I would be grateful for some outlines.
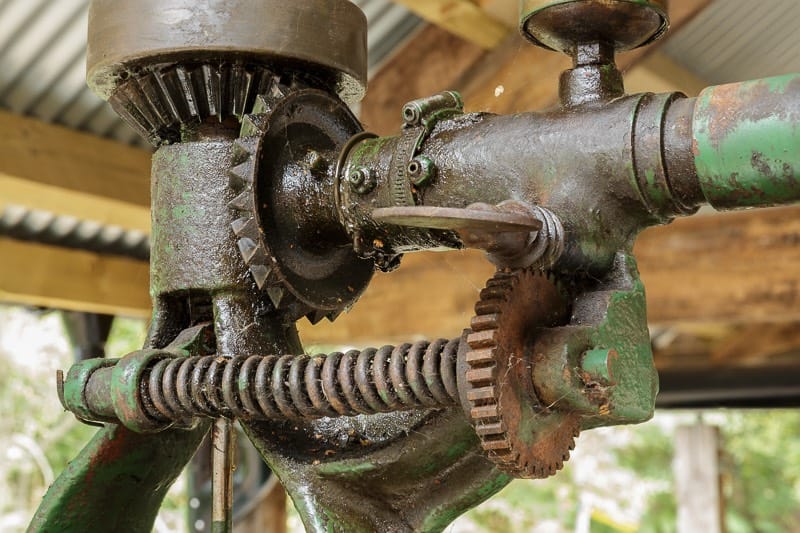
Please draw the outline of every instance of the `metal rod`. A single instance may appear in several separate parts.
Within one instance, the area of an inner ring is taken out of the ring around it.
[[[232,533],[232,504],[235,434],[232,421],[225,418],[220,418],[215,420],[212,431],[212,533]]]

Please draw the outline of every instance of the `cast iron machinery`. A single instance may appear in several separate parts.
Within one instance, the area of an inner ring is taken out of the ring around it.
[[[575,66],[561,75],[559,105],[549,110],[505,116],[464,112],[459,94],[449,91],[408,103],[399,114],[401,134],[382,138],[366,132],[348,107],[364,93],[366,25],[362,12],[346,0],[94,0],[90,10],[88,83],[153,144],[151,290],[154,312],[145,348],[119,359],[93,359],[76,364],[58,381],[62,403],[80,419],[103,427],[51,487],[29,528],[33,531],[149,531],[163,495],[211,427],[214,443],[214,531],[230,530],[231,419],[237,420],[284,485],[309,531],[437,531],[517,477],[540,478],[554,474],[568,457],[578,432],[599,426],[635,423],[650,419],[658,387],[647,327],[644,292],[630,249],[641,229],[693,213],[703,203],[724,209],[791,203],[800,200],[800,76],[794,75],[708,88],[696,99],[676,93],[626,95],[613,55],[653,42],[669,27],[665,0],[522,0],[521,32],[532,43],[571,55]],[[299,319],[332,320],[355,304],[376,270],[393,271],[406,252],[481,247],[498,269],[480,293],[472,321],[460,335],[445,339],[318,355],[304,354],[294,324]]]

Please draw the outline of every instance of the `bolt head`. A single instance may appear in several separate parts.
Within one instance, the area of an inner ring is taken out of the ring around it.
[[[373,190],[376,185],[376,179],[374,173],[370,170],[364,167],[359,167],[349,172],[347,179],[352,190],[359,194],[365,194]]]
[[[348,181],[352,186],[357,187],[363,184],[366,180],[364,169],[357,169],[352,171],[351,171],[348,177]]]
[[[423,156],[419,156],[410,161],[406,169],[408,175],[412,184],[417,187],[423,186],[429,183],[435,175],[436,171],[435,165],[430,158]]]

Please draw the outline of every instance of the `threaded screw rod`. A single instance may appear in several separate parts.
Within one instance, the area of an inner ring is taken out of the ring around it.
[[[460,339],[440,339],[433,342],[420,342],[319,355],[243,356],[228,358],[209,356],[160,359],[143,373],[139,385],[142,409],[148,417],[159,422],[182,421],[198,416],[209,417],[234,417],[244,419],[309,419],[450,406],[459,403],[456,379],[456,357]]]

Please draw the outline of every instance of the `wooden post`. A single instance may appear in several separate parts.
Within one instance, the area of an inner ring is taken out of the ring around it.
[[[277,481],[267,485],[262,492],[260,501],[243,517],[238,519],[234,527],[234,533],[286,533],[286,492]]]
[[[721,493],[719,465],[719,433],[718,428],[700,423],[689,426],[682,426],[677,429],[675,440],[675,454],[674,471],[678,512],[678,533],[724,533],[723,514],[723,498]]]

